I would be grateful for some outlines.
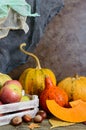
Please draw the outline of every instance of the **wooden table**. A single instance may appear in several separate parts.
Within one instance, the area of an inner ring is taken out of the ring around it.
[[[51,129],[54,130],[86,130],[86,125],[85,125],[81,123],[79,124],[72,125],[70,126],[62,127],[58,127]],[[0,130],[31,130],[28,128],[28,124],[27,123],[23,123],[20,125],[15,127],[11,125],[7,125],[3,126],[0,127]],[[51,125],[49,123],[47,119],[45,120],[40,124],[39,123],[40,127],[38,128],[33,129],[35,130],[50,130]]]

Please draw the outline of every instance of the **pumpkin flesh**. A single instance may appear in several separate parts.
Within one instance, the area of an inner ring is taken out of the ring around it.
[[[62,120],[70,122],[82,122],[86,121],[86,111],[85,113],[86,107],[86,102],[82,101],[76,105],[76,106],[71,108],[67,108],[63,107],[58,104],[53,100],[47,100],[46,103],[49,110],[54,116]]]
[[[79,100],[75,100],[70,102],[69,103],[71,107],[74,107],[83,101],[81,99],[77,99]]]

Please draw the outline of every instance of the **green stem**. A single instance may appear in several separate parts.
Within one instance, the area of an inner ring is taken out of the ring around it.
[[[39,60],[37,56],[32,53],[28,52],[23,49],[24,46],[26,46],[26,43],[22,43],[20,46],[20,50],[24,53],[30,56],[31,56],[35,59],[37,63],[37,67],[35,68],[41,69],[40,61]]]

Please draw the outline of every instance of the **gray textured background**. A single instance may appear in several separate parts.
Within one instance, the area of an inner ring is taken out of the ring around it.
[[[76,74],[82,75],[86,76],[86,1],[84,0],[65,0],[64,3],[65,4],[63,9],[59,12],[60,13],[53,18],[53,19],[49,24],[46,29],[46,31],[43,37],[40,41],[37,47],[35,48],[34,53],[39,57],[42,67],[51,68],[49,69],[53,70],[57,78],[57,81],[59,81],[68,76],[73,76]],[[31,58],[28,63],[32,65],[33,61],[33,59]]]
[[[77,72],[77,74],[86,76],[86,1],[84,0],[64,0],[64,6],[57,16],[55,16],[50,22],[46,28],[45,32],[43,36],[40,40],[38,45],[35,48],[33,52],[39,57],[41,64],[42,67],[51,68],[49,69],[53,70],[57,78],[57,82],[68,76],[74,76]],[[10,73],[14,78],[18,77],[24,70],[25,68],[32,67],[36,65],[32,57],[30,57],[27,63],[15,69],[14,71]]]
[[[47,4],[46,5],[46,0],[27,0],[27,2],[31,5],[32,9],[32,13],[36,12],[40,14],[40,17],[28,17],[27,20],[27,24],[29,25],[30,29],[28,33],[26,34],[21,30],[15,30],[17,31],[11,30],[6,38],[0,39],[0,72],[8,73],[9,72],[17,66],[23,63],[27,60],[27,56],[26,56],[20,52],[19,47],[19,46],[22,42],[26,42],[27,43],[27,47],[25,48],[29,51],[32,51],[33,49],[39,41],[40,39],[43,35],[46,25],[49,23],[53,16],[55,16],[60,10],[63,6],[63,1],[61,0],[47,0]]]

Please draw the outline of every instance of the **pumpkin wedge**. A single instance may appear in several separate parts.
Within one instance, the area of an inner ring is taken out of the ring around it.
[[[77,106],[78,104],[82,102],[82,101],[83,100],[80,99],[76,100],[69,102],[70,106],[73,107]]]
[[[54,116],[62,120],[70,122],[82,122],[86,121],[86,111],[85,113],[86,109],[86,102],[85,102],[81,100],[78,104],[71,108],[67,108],[63,107],[58,104],[53,100],[46,100],[46,103],[49,110]]]

